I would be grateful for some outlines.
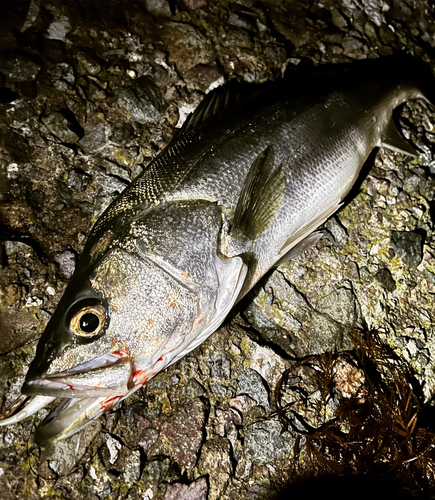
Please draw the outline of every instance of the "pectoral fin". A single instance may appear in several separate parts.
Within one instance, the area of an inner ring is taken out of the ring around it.
[[[410,144],[406,140],[398,130],[392,118],[385,131],[380,144],[382,147],[414,157],[418,157],[419,155],[418,151]]]
[[[231,234],[235,236],[242,235],[253,241],[266,230],[277,211],[284,198],[285,184],[285,175],[281,165],[273,171],[274,163],[275,158],[272,145],[270,145],[256,158],[251,167],[244,185],[237,205],[231,230]]]

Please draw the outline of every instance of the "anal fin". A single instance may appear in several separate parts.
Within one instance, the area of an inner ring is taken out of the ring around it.
[[[315,231],[300,241],[294,246],[277,261],[274,267],[278,267],[283,264],[292,260],[303,254],[307,249],[313,246],[323,237],[323,233],[320,231]]]
[[[308,239],[313,234],[319,234],[312,232],[322,224],[343,205],[341,200],[335,203],[322,212],[317,214],[314,218],[289,237],[281,248],[279,253],[281,256],[277,262],[281,262],[284,258],[284,262],[299,255],[311,244],[315,244],[320,238],[317,236],[313,236],[315,241]],[[306,238],[305,248],[303,245],[298,253],[297,246],[303,243]],[[288,257],[294,249],[296,254],[292,257]]]
[[[418,151],[404,138],[397,128],[392,118],[391,119],[382,137],[380,145],[388,149],[414,157],[418,157],[419,155]]]

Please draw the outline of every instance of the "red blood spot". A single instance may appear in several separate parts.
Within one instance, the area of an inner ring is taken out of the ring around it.
[[[100,404],[102,408],[104,413],[111,409],[116,402],[122,397],[119,396],[113,396],[115,397],[107,398],[103,401]]]
[[[184,278],[189,279],[190,279],[190,275],[184,272],[181,272],[181,274]]]
[[[198,320],[198,324],[201,324],[203,322],[203,318],[201,318]]]
[[[163,355],[162,355],[157,362],[159,362],[163,361],[164,357],[163,359]]]

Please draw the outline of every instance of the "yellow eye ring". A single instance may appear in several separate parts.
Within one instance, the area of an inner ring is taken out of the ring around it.
[[[101,305],[97,304],[92,306],[87,306],[79,310],[72,318],[70,322],[70,331],[76,335],[87,337],[92,337],[100,333],[106,321],[106,309]]]

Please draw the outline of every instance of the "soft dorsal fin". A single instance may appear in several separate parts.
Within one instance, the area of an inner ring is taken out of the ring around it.
[[[418,151],[410,144],[406,140],[398,130],[392,118],[389,123],[385,130],[380,144],[382,147],[414,157],[418,157],[419,155]]]
[[[193,113],[189,114],[180,130],[178,130],[173,139],[174,140],[185,134],[207,120],[233,106],[242,100],[256,93],[258,89],[256,85],[251,85],[241,82],[232,81],[213,90],[203,99]]]
[[[285,175],[281,165],[273,171],[275,157],[272,144],[270,145],[256,158],[251,167],[242,190],[235,212],[234,218],[231,230],[232,236],[242,235],[249,238],[252,241],[265,231],[276,213],[279,206],[282,202],[284,198],[285,184]]]

